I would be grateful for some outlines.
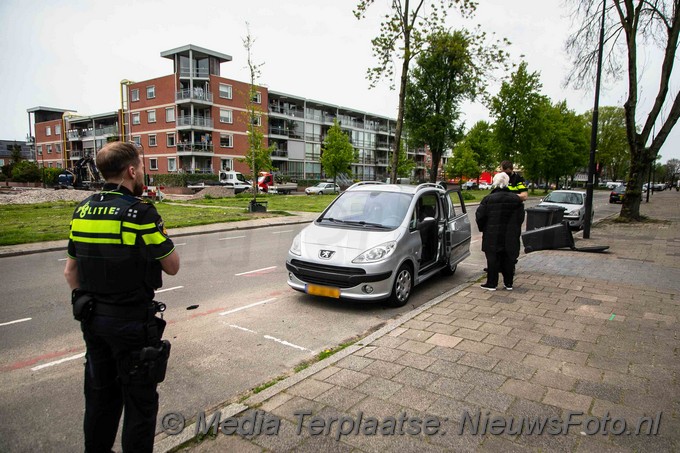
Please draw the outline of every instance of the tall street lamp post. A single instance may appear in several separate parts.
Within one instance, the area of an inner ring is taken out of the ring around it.
[[[604,33],[606,10],[606,0],[602,0],[602,10],[601,27],[599,39],[598,56],[596,73],[595,96],[593,111],[591,133],[591,140],[587,187],[585,207],[586,211],[584,221],[583,239],[590,239],[590,230],[592,221],[593,201],[593,197],[595,170],[595,156],[597,145],[598,115],[599,101],[599,96],[601,80],[602,63],[604,40]]]

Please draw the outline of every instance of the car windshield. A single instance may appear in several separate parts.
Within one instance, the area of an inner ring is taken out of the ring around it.
[[[372,191],[357,191],[355,192],[346,192],[338,197],[319,221],[346,224],[352,226],[368,226],[393,229],[400,225],[405,217],[413,195],[394,192]]]
[[[236,175],[236,179],[239,181],[247,184],[248,182],[245,178],[241,173],[237,173]]]
[[[579,205],[583,203],[583,199],[581,194],[577,193],[552,192],[543,200],[546,202],[559,203],[568,204],[572,204]]]

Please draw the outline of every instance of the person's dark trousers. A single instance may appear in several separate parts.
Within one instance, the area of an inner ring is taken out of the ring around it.
[[[509,287],[513,287],[513,282],[515,267],[516,257],[510,256],[504,251],[498,251],[496,252],[485,252],[487,263],[487,281],[485,286],[492,287],[497,287],[499,272],[503,275],[504,286]]]
[[[118,428],[120,417],[124,409],[124,421],[122,435],[122,447],[124,452],[151,452],[153,448],[158,404],[157,384],[144,379],[136,378],[124,384],[120,378],[130,366],[130,351],[137,351],[149,344],[144,322],[127,320],[105,316],[94,316],[90,321],[81,325],[87,349],[86,358],[84,387],[86,404],[84,421],[85,451],[89,453],[100,452],[111,452]]]

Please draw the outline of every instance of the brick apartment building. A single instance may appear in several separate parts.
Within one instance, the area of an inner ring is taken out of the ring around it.
[[[86,155],[94,156],[108,140],[122,139],[142,145],[148,175],[179,172],[200,173],[216,173],[221,169],[234,169],[245,173],[249,172],[247,165],[238,161],[248,153],[247,133],[249,84],[222,77],[220,73],[221,64],[232,60],[231,56],[190,44],[160,53],[173,62],[173,72],[168,75],[139,82],[124,80],[120,82],[121,105],[117,111],[81,117],[72,110],[46,107],[29,108],[29,144],[35,147],[36,160],[43,166],[65,168]],[[324,176],[319,162],[323,140],[336,118],[358,152],[358,159],[352,166],[354,178],[365,180],[383,179],[389,175],[389,159],[396,123],[394,119],[275,91],[258,86],[253,101],[262,113],[257,124],[265,134],[266,144],[276,146],[271,158],[280,174],[299,179],[319,179]],[[428,153],[420,149],[408,153],[416,162],[415,176],[423,174]]]

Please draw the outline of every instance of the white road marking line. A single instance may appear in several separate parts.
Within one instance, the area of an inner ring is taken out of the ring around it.
[[[155,292],[156,294],[168,291],[184,288],[184,286],[176,286],[178,287],[173,287],[164,289],[156,290]]]
[[[276,299],[277,298],[271,298],[263,301],[258,302],[241,307],[231,310],[220,313],[218,314],[221,316],[227,315],[236,312],[267,303],[272,301]]]
[[[85,356],[85,352],[55,361],[47,363],[31,368],[31,371],[37,371],[41,369],[49,367],[63,363],[69,361],[75,360],[81,358]]]
[[[235,239],[244,238],[247,236],[237,236],[233,237],[219,238],[218,240],[222,241],[223,240],[228,240]]]
[[[67,258],[60,258],[62,259],[58,259],[58,261],[66,261],[69,259]]]
[[[257,334],[257,332],[240,326],[230,324],[226,324],[230,327],[234,328],[251,333]]]
[[[312,352],[309,349],[290,343],[284,340],[279,339],[268,335],[264,335],[264,338],[267,339],[277,342],[286,346],[289,346],[300,350]]]
[[[0,323],[0,327],[17,323],[28,321],[32,319],[32,318],[28,317],[30,318],[24,318],[7,322],[3,323]]]
[[[255,273],[259,272],[276,268],[278,266],[271,266],[269,267],[263,268],[245,272],[234,274],[236,276],[241,276],[253,273]]]
[[[282,231],[277,231],[270,233],[273,234],[280,234],[285,233],[292,232],[295,230],[286,230]]]
[[[187,244],[185,243],[176,243],[173,245],[178,246],[184,246]]]

